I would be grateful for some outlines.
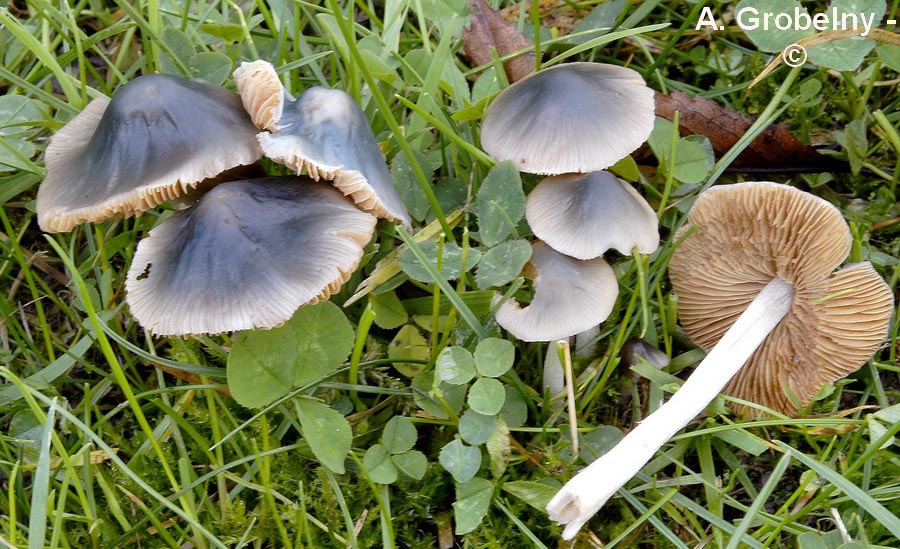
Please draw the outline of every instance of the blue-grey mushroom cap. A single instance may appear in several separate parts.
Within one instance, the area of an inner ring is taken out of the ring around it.
[[[598,63],[579,62],[558,65],[536,72],[508,87],[495,98],[485,113],[481,134],[482,147],[497,161],[512,160],[519,171],[537,174],[550,175],[574,172],[583,173],[605,169],[631,153],[648,139],[654,124],[654,94],[637,71],[623,67]]]
[[[497,323],[521,341],[548,341],[570,337],[593,327],[606,319],[611,312],[618,294],[618,283],[612,268],[601,258],[584,261],[561,254],[542,242],[534,242],[532,258],[527,266],[528,276],[533,277],[534,296],[530,304],[522,309],[513,298],[502,304],[496,314]]]
[[[526,218],[535,235],[561,253],[580,259],[590,259],[600,256],[607,250],[613,248],[629,256],[635,247],[639,253],[649,254],[656,250],[659,244],[659,237],[657,215],[644,198],[628,184],[605,170],[584,174],[569,174],[547,177],[537,185],[527,197],[526,206]]]
[[[289,319],[300,306],[327,298],[341,287],[356,269],[363,254],[363,249],[373,235],[376,219],[355,207],[352,202],[331,186],[315,183],[304,177],[289,176],[227,182],[215,187],[188,209],[174,214],[155,228],[139,244],[126,281],[127,299],[133,315],[146,330],[157,335],[179,335],[213,333],[278,326]]]
[[[379,217],[400,221],[406,228],[411,226],[410,217],[392,182],[386,162],[363,111],[350,95],[341,90],[318,87],[309,88],[296,101],[292,101],[281,85],[271,64],[261,61],[244,64],[235,71],[235,81],[247,110],[260,129],[268,130],[259,134],[258,139],[265,156],[289,167],[299,174],[305,172],[315,180],[323,179],[330,180],[344,194],[351,197],[359,207]]]
[[[255,138],[256,130],[236,94],[225,89],[205,82],[164,75],[146,75],[133,80],[120,89],[112,99],[100,98],[94,100],[51,139],[45,154],[47,175],[39,189],[37,199],[38,220],[42,229],[49,232],[69,231],[82,222],[100,222],[114,217],[135,215],[185,193],[203,181],[236,166],[251,164],[262,156]]]

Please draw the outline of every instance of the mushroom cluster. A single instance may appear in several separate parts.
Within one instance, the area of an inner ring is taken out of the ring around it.
[[[646,201],[629,185],[605,170],[643,144],[652,132],[654,120],[654,93],[635,70],[599,63],[578,62],[558,65],[534,73],[503,90],[485,112],[481,135],[482,146],[496,161],[511,160],[520,171],[548,176],[527,195],[525,215],[533,234],[545,243],[534,243],[534,253],[525,275],[534,279],[535,296],[531,304],[521,309],[514,299],[500,305],[496,317],[499,324],[517,338],[526,341],[547,341],[572,336],[595,327],[609,316],[618,294],[618,284],[602,254],[612,247],[624,254],[654,252],[659,243],[656,214]]]
[[[362,110],[344,91],[314,88],[286,107],[288,96],[270,63],[256,62],[235,72],[239,87],[253,67],[269,67],[268,89],[251,87],[243,98],[224,88],[198,80],[164,75],[145,75],[126,84],[110,99],[96,99],[52,137],[46,152],[47,175],[37,194],[38,223],[47,232],[71,231],[81,223],[135,215],[173,199],[189,200],[202,191],[199,200],[158,224],[138,246],[126,280],[127,299],[133,315],[147,331],[157,335],[188,335],[274,327],[288,320],[300,306],[326,298],[340,289],[357,267],[374,232],[377,216],[409,225],[409,217],[390,180],[387,165]],[[264,155],[295,168],[298,176],[243,179],[228,170],[253,164]],[[334,181],[335,186],[315,183],[321,178]]]
[[[570,480],[547,505],[548,515],[566,526],[563,537],[570,540],[587,520],[652,457],[661,446],[702,411],[720,391],[760,406],[739,408],[751,417],[763,411],[794,415],[812,400],[821,387],[861,367],[876,351],[887,334],[893,307],[892,291],[869,263],[859,263],[834,271],[846,258],[851,248],[850,231],[837,208],[818,197],[778,183],[750,182],[712,188],[701,195],[688,215],[688,222],[674,237],[683,241],[674,251],[668,269],[677,296],[679,315],[686,334],[709,352],[690,377],[667,402],[633,429],[621,442]]]

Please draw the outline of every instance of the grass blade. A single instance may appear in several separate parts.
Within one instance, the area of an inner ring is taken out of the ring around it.
[[[54,428],[57,405],[57,399],[55,396],[51,402],[44,423],[41,438],[40,451],[32,489],[29,522],[29,540],[28,545],[29,549],[43,549],[45,542],[47,527],[47,520],[50,486],[50,447]]]
[[[57,61],[55,56],[49,51],[16,18],[12,16],[7,8],[0,8],[0,23],[21,43],[36,56],[41,63],[52,73],[59,83],[68,101],[80,110],[85,104],[79,92],[73,84],[73,78],[63,70]]]
[[[134,483],[169,510],[179,516],[199,534],[203,535],[214,546],[222,549],[226,549],[225,545],[195,519],[187,514],[181,509],[147,483],[142,477],[134,472],[100,436],[78,418],[64,409],[58,409],[58,413],[76,429],[80,431],[100,449],[106,452],[110,462],[114,464]],[[5,367],[0,367],[0,376],[11,382],[16,383],[22,391],[27,391],[38,400],[51,405],[53,400],[39,392],[32,390],[24,385],[21,380]],[[183,496],[188,490],[182,490],[178,492],[177,497]]]
[[[333,491],[345,523],[348,540],[348,547],[352,549],[358,549],[358,541],[355,531],[354,522],[344,497],[339,483],[333,473],[326,468],[328,467],[321,467],[326,476],[329,485]]]
[[[737,526],[725,549],[737,549],[742,542],[742,538],[756,519],[761,510],[771,494],[778,485],[782,477],[790,463],[792,458],[792,453],[788,451],[779,461],[765,484],[760,491],[741,521]]]
[[[402,272],[397,259],[400,252],[407,246],[403,245],[396,248],[378,262],[375,268],[369,276],[359,284],[355,293],[342,305],[346,308]],[[416,242],[425,242],[437,237],[442,231],[442,225],[436,220],[417,232],[413,237]],[[464,211],[460,209],[451,213],[445,220],[451,227],[455,227],[463,217]]]
[[[798,451],[785,443],[780,441],[773,441],[786,451],[791,452],[796,459],[814,471],[834,487],[842,491],[845,495],[858,504],[877,521],[895,536],[900,538],[900,518],[879,503],[869,494],[851,482],[842,475],[823,464]]]
[[[668,27],[670,23],[659,23],[611,33],[596,38],[585,42],[560,54],[551,60],[543,64],[543,69],[557,64],[568,58],[580,53],[594,49],[610,43],[627,37],[645,33],[652,32]]]
[[[632,532],[638,528],[646,521],[648,521],[673,544],[680,549],[689,549],[656,515],[656,512],[678,494],[677,489],[671,489],[656,502],[652,507],[648,508],[644,507],[637,498],[632,495],[628,490],[622,489],[617,492],[639,511],[642,512],[641,516],[634,520],[632,524],[607,544],[607,547],[613,547],[622,541]]]
[[[528,527],[525,523],[516,516],[503,502],[496,498],[493,503],[493,504],[503,512],[520,530],[532,543],[536,549],[547,549],[547,548]]]

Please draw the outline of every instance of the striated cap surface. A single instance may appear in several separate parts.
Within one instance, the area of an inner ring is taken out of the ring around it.
[[[264,60],[251,63],[245,63],[233,74],[244,103],[258,127],[267,130],[257,136],[265,156],[290,168],[299,174],[305,172],[315,180],[323,179],[330,180],[345,195],[351,197],[359,207],[379,217],[399,221],[408,228],[412,225],[409,215],[393,184],[386,162],[363,111],[350,95],[341,90],[318,87],[309,88],[294,102],[281,85],[273,66]]]
[[[598,63],[579,62],[556,65],[533,74],[508,87],[495,98],[485,113],[481,134],[481,145],[496,161],[512,160],[519,171],[547,175],[577,172],[584,173],[605,169],[635,150],[648,139],[654,124],[654,94],[637,71],[620,66]]]
[[[274,327],[288,320],[300,306],[327,298],[339,289],[355,270],[374,231],[376,218],[358,209],[333,187],[315,183],[304,177],[290,176],[226,182],[212,189],[190,208],[175,214],[150,231],[149,237],[140,241],[126,281],[127,301],[134,316],[146,330],[157,335],[187,335]]]
[[[111,100],[103,98],[93,100],[83,111],[53,136],[46,150],[45,159],[48,174],[38,190],[37,203],[38,220],[42,229],[49,232],[71,231],[76,225],[85,222],[100,222],[114,217],[135,215],[186,193],[201,182],[231,168],[255,162],[261,155],[255,136],[257,131],[243,108],[237,95],[223,88],[205,82],[164,75],[146,75],[133,80],[120,89]]]
[[[650,254],[659,247],[659,234],[656,214],[644,198],[628,184],[605,170],[586,174],[567,174],[545,178],[529,193],[526,203],[526,218],[535,235],[560,252],[579,259],[592,259],[613,248],[626,255],[630,255],[635,247],[639,253]]]

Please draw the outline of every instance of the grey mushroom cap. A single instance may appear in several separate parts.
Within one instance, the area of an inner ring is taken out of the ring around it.
[[[534,242],[533,253],[528,268],[534,276],[534,296],[530,304],[523,309],[512,299],[501,305],[496,314],[497,323],[521,341],[548,341],[570,337],[593,327],[606,319],[611,312],[618,294],[618,283],[611,267],[600,257],[586,262],[558,253],[543,242]]]
[[[112,99],[100,98],[94,100],[77,116],[53,136],[46,150],[45,159],[48,174],[39,188],[37,199],[38,220],[42,229],[49,232],[69,231],[82,222],[99,222],[115,217],[136,215],[159,204],[184,194],[204,180],[236,166],[251,164],[262,156],[255,138],[256,130],[236,94],[225,89],[205,82],[164,75],[146,75],[133,80],[120,89]]]
[[[251,64],[243,64],[235,73],[235,78],[246,108],[260,128],[267,130],[259,134],[258,139],[265,156],[289,167],[299,174],[305,172],[315,180],[328,179],[344,194],[351,197],[359,207],[379,217],[399,221],[408,228],[412,225],[408,212],[392,182],[387,164],[364,112],[351,96],[342,90],[319,87],[309,88],[294,102],[280,84],[273,66],[266,62],[257,61]]]
[[[126,280],[127,300],[133,315],[146,330],[157,335],[179,335],[213,333],[278,326],[289,319],[300,306],[327,298],[339,289],[355,270],[374,231],[376,218],[358,208],[332,186],[314,183],[305,177],[290,176],[228,182],[216,186],[190,208],[175,214],[150,231],[149,237],[140,242]]]
[[[560,252],[579,259],[590,259],[600,256],[607,250],[613,248],[629,256],[635,248],[641,253],[648,254],[656,250],[659,245],[658,223],[656,214],[643,197],[628,184],[608,172],[599,171],[586,174],[571,174],[547,177],[534,188],[526,200],[526,218],[535,235]]]
[[[654,94],[637,71],[623,67],[598,63],[579,62],[557,65],[533,74],[508,87],[493,100],[484,117],[481,134],[482,147],[497,161],[512,160],[520,171],[537,174],[550,175],[574,172],[583,173],[605,169],[635,150],[649,138],[654,122]]]

